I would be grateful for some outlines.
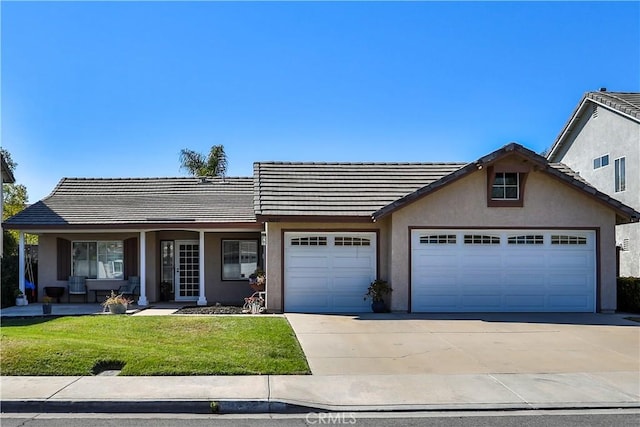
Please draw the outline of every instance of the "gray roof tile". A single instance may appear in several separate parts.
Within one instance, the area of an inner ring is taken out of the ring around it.
[[[38,202],[6,221],[7,228],[21,228],[43,226],[121,226],[125,224],[168,224],[185,223],[190,224],[255,223],[255,216],[252,208],[253,192],[253,179],[249,177],[235,178],[210,178],[202,182],[200,178],[188,177],[184,178],[131,178],[111,179],[63,178],[50,196]]]
[[[370,217],[373,212],[390,203],[461,168],[465,163],[317,163],[295,162],[259,162],[254,164],[254,172],[256,189],[254,207],[257,215],[268,216],[353,216]]]

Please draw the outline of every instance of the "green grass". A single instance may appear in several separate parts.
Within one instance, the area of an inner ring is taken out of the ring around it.
[[[182,316],[142,317],[101,315],[93,316],[3,320],[0,332],[0,367],[2,375],[91,375],[93,367],[100,364],[120,362],[125,364],[120,375],[242,375],[265,374],[310,374],[305,357],[290,326],[283,317],[186,317]]]

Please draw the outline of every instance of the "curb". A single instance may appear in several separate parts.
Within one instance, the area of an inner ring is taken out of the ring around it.
[[[232,414],[262,414],[266,413],[293,414],[300,414],[314,412],[420,412],[504,411],[543,410],[581,410],[604,409],[640,409],[640,403],[626,402],[555,403],[539,404],[532,403],[510,404],[457,404],[392,405],[384,406],[332,405],[303,405],[278,401],[254,400],[183,400],[111,401],[85,400],[81,401],[50,400],[9,400],[0,402],[1,413],[147,413]]]
[[[102,401],[88,400],[76,401],[54,400],[10,400],[0,402],[0,409],[2,413],[160,413],[225,414],[276,413],[306,413],[316,411],[320,408],[307,407],[283,402],[260,400],[224,400],[177,400],[165,401],[161,400],[131,401]]]

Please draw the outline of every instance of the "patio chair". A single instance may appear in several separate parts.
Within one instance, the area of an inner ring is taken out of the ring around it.
[[[84,302],[87,303],[88,301],[88,292],[86,284],[86,278],[83,276],[69,276],[68,283],[68,288],[67,292],[68,296],[68,300],[69,304],[72,295],[84,295]]]
[[[119,287],[117,293],[122,295],[128,298],[135,299],[135,295],[139,295],[140,287],[140,276],[129,276],[128,283]]]

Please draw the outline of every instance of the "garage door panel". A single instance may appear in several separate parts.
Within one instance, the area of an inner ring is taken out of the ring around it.
[[[595,233],[591,231],[572,230],[568,231],[546,230],[426,230],[412,230],[411,239],[411,303],[413,311],[469,312],[492,311],[577,311],[595,312]],[[447,239],[428,237],[435,235],[448,235]]]
[[[319,256],[315,256],[311,254],[307,254],[305,255],[300,255],[290,256],[288,259],[288,268],[294,269],[297,268],[304,268],[302,269],[311,268],[328,268],[329,259],[325,255]]]
[[[376,234],[369,232],[362,233],[326,232],[296,233],[285,233],[284,310],[291,312],[333,312],[352,313],[370,311],[370,301],[363,300],[368,286],[376,277]],[[311,246],[310,242],[321,241],[327,244],[320,246]],[[293,239],[297,239],[293,244]]]
[[[461,258],[459,263],[462,268],[494,269],[498,270],[502,268],[502,263],[500,258],[496,258],[495,256],[482,253],[467,253],[465,257]]]
[[[527,308],[533,306],[544,306],[546,295],[505,295],[504,300],[505,305],[509,307],[518,308]]]

